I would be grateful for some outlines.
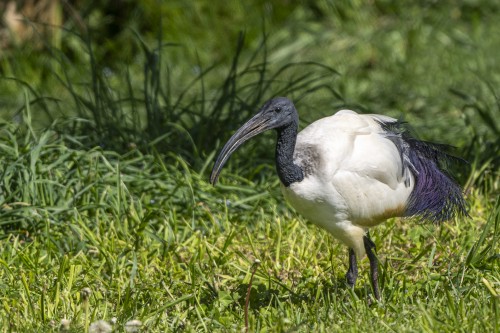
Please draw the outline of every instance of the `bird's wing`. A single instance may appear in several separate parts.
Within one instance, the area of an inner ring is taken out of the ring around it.
[[[321,171],[325,177],[330,177],[339,171],[345,171],[357,173],[363,177],[376,180],[383,183],[392,188],[397,187],[403,180],[403,159],[396,145],[386,134],[379,121],[397,121],[392,118],[380,115],[361,115],[349,110],[343,110],[330,117],[323,118],[313,123],[300,132],[297,139],[296,156],[303,160],[314,161],[315,167],[322,167]]]
[[[389,117],[368,115],[359,115],[353,111],[343,110],[330,117],[321,119],[307,127],[300,133],[297,142],[297,150],[315,150],[319,160],[316,165],[315,177],[319,177],[325,185],[334,187],[346,202],[350,217],[355,222],[371,225],[391,216],[403,215],[407,201],[412,189],[412,184],[405,184],[402,171],[403,163],[400,153],[394,143],[384,135],[384,131],[379,121],[395,119]]]

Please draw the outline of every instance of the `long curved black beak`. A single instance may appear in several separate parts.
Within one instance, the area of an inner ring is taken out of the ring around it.
[[[245,142],[251,138],[269,129],[273,128],[269,122],[269,117],[266,117],[263,112],[259,112],[253,117],[245,123],[242,127],[237,130],[224,146],[220,152],[213,167],[210,178],[210,182],[213,186],[217,183],[220,172],[223,167],[233,152]]]

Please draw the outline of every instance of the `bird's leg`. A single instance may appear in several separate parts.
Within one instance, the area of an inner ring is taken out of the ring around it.
[[[363,238],[365,250],[368,257],[370,263],[371,279],[374,295],[377,300],[380,300],[380,296],[378,282],[378,262],[377,258],[375,254],[375,249],[376,247],[374,243],[370,238],[368,232]]]
[[[354,287],[357,279],[358,274],[357,261],[356,255],[353,249],[349,247],[349,266],[348,270],[346,274],[346,278],[347,282],[350,287]]]

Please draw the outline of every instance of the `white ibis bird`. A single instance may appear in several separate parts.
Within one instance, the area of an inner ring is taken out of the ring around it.
[[[293,103],[288,98],[278,97],[267,101],[261,109],[232,136],[219,153],[211,174],[210,181],[215,186],[222,168],[234,151],[246,141],[260,133],[270,129],[277,130],[277,141],[275,154],[276,167],[284,196],[297,211],[310,221],[323,228],[349,247],[349,266],[346,276],[348,285],[354,286],[358,275],[357,259],[367,255],[370,263],[371,281],[375,298],[380,299],[378,283],[378,265],[375,253],[375,245],[369,236],[368,229],[392,217],[417,215],[433,221],[444,221],[456,214],[466,215],[464,198],[460,187],[444,170],[444,163],[454,157],[442,151],[442,146],[418,140],[410,136],[403,123],[386,116],[370,114],[359,114],[350,110],[343,110],[314,122],[298,133],[298,113]]]

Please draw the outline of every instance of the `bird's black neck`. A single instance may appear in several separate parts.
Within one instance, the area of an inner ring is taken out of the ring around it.
[[[300,167],[293,162],[293,153],[294,153],[297,136],[298,126],[298,120],[292,122],[286,126],[278,128],[277,129],[278,138],[277,136],[276,155],[275,154],[276,162],[276,166],[278,175],[282,183],[287,187],[293,183],[302,181],[304,177],[303,173]]]

